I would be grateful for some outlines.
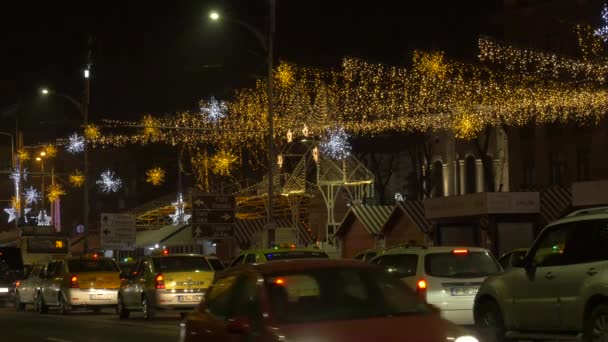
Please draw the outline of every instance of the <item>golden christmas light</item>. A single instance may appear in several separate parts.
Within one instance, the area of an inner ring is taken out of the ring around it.
[[[75,170],[72,174],[69,175],[69,181],[72,186],[79,188],[83,185],[85,181],[85,177],[83,173],[79,170]]]
[[[233,167],[234,167],[238,160],[237,156],[226,150],[221,150],[211,158],[211,170],[214,174],[224,176],[229,176]]]
[[[165,172],[162,168],[158,167],[156,167],[146,171],[146,181],[154,186],[158,186],[161,185],[164,181],[165,176]]]
[[[84,130],[84,134],[86,139],[92,141],[98,140],[101,136],[101,132],[98,126],[97,126],[93,124],[90,124],[86,126]]]
[[[59,199],[61,195],[62,196],[65,195],[65,192],[61,185],[56,183],[51,185],[47,187],[47,198],[50,202],[54,202],[54,201]]]
[[[23,149],[19,149],[17,153],[17,156],[20,161],[26,161],[30,159],[30,154],[27,150]]]

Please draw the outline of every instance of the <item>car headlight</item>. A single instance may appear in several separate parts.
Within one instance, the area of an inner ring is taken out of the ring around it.
[[[454,342],[479,342],[479,340],[473,336],[468,335],[466,336],[461,336],[455,339]]]

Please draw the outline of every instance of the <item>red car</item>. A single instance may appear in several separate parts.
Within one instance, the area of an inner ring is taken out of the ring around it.
[[[302,259],[239,266],[219,275],[194,313],[190,314],[181,325],[180,341],[260,341],[331,342],[354,341],[477,342],[476,338],[468,335],[460,328],[441,318],[437,309],[428,305],[413,291],[396,278],[376,266],[350,260]]]

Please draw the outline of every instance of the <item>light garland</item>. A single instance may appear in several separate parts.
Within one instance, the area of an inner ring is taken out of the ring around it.
[[[157,186],[161,185],[164,181],[165,176],[165,172],[162,168],[158,167],[156,167],[146,171],[146,182],[152,184],[153,186]]]
[[[107,170],[100,175],[100,179],[96,183],[100,188],[102,192],[107,193],[117,192],[121,188],[122,184],[122,180],[115,176],[114,172],[110,170]]]
[[[72,154],[76,154],[80,153],[84,151],[85,143],[84,137],[76,133],[74,133],[68,138],[68,142],[66,146],[66,150],[70,153]]]
[[[85,181],[85,177],[83,173],[79,170],[75,170],[72,174],[69,175],[69,183],[73,186],[77,188],[81,188]]]
[[[61,185],[56,183],[57,184],[51,184],[51,185],[47,187],[47,198],[49,202],[53,202],[57,200],[62,196],[66,194],[66,193],[62,186]]]

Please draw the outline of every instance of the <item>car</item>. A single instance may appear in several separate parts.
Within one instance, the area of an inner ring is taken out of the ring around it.
[[[387,249],[370,262],[384,267],[387,271],[400,279],[419,294],[427,302],[436,306],[441,310],[443,317],[459,325],[474,325],[473,304],[476,293],[483,280],[488,276],[501,271],[500,265],[488,250],[477,247],[445,247],[439,246],[431,247],[407,246],[401,246]]]
[[[436,341],[477,342],[475,338],[459,327],[441,318],[437,309],[424,302],[407,286],[385,272],[379,267],[353,260],[332,260],[319,258],[315,259],[286,260],[267,263],[241,265],[230,269],[218,276],[205,298],[193,313],[189,314],[180,326],[180,342],[209,341],[330,341],[334,342],[351,341],[406,341],[429,342]]]
[[[0,302],[5,304],[11,301],[14,294],[16,282],[24,277],[24,267],[21,256],[20,249],[15,247],[0,247]]]
[[[125,279],[119,291],[117,311],[119,318],[124,319],[129,318],[130,312],[137,311],[143,312],[145,320],[154,319],[158,310],[171,310],[185,312],[193,310],[203,297],[214,278],[214,271],[209,262],[203,255],[193,254],[169,254],[165,251],[161,254],[151,255],[140,260],[132,273],[128,275],[122,274]]]
[[[62,260],[53,261],[48,264],[45,271],[38,275],[42,278],[39,289],[35,293],[34,302],[38,313],[47,313],[50,306],[56,308],[61,315],[73,310],[80,309],[91,309],[96,312],[100,312],[104,308],[115,307],[117,303],[117,294],[121,284],[120,271],[118,266],[114,259],[101,257],[96,254],[89,254],[78,257],[69,257]]]
[[[524,259],[526,254],[528,250],[527,248],[518,248],[505,253],[499,257],[498,261],[504,271],[512,267],[516,264],[520,264],[523,259]]]
[[[233,267],[242,264],[259,263],[263,263],[271,261],[282,260],[308,258],[329,258],[329,256],[323,251],[319,249],[306,247],[300,248],[297,247],[293,244],[283,244],[265,249],[244,251],[231,262],[230,267]]]
[[[14,296],[15,304],[15,309],[18,311],[24,311],[27,304],[34,305],[34,301],[36,293],[40,290],[40,288],[43,278],[43,274],[45,273],[46,265],[32,265],[30,270],[25,278],[21,280],[17,281],[16,285],[15,298]]]
[[[477,327],[485,336],[487,341],[500,341],[517,338],[526,339],[549,337],[553,340],[578,339],[585,341],[608,341],[608,257],[608,207],[601,207],[576,211],[561,219],[547,225],[535,240],[523,261],[502,273],[488,278],[482,285],[475,299],[475,319]]]
[[[353,259],[359,260],[361,261],[368,262],[376,256],[383,250],[380,249],[369,249],[362,251],[353,257]]]
[[[205,257],[212,267],[215,272],[220,272],[224,270],[225,269],[225,265],[224,264],[217,256],[213,255],[205,255]]]
[[[120,262],[118,263],[122,274],[128,274],[132,273],[136,265],[136,262],[130,258],[125,258]]]

